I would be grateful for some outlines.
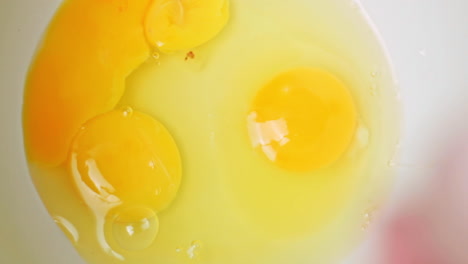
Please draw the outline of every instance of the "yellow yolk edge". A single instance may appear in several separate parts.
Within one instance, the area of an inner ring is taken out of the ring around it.
[[[284,169],[292,171],[308,171],[327,167],[340,158],[349,146],[355,132],[357,121],[356,109],[351,95],[344,83],[327,71],[311,68],[298,68],[279,74],[258,92],[253,102],[247,124],[252,145],[260,150],[271,162]]]

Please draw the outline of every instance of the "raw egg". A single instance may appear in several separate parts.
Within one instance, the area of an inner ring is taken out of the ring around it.
[[[255,263],[259,264],[312,263],[330,264],[342,261],[363,235],[369,209],[377,207],[389,185],[389,162],[393,157],[398,135],[397,99],[394,78],[382,45],[359,6],[353,2],[342,0],[285,1],[269,0],[65,0],[50,24],[34,59],[26,82],[23,119],[25,146],[32,178],[46,208],[86,262],[93,264],[148,264],[152,263],[185,264],[189,263],[218,264]]]

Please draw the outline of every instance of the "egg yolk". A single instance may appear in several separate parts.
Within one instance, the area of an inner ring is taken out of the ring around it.
[[[229,18],[229,0],[154,0],[149,9],[145,21],[145,31],[149,42],[163,52],[170,52],[194,48],[208,41],[217,35],[226,24]]]
[[[229,16],[229,5],[227,0],[135,0],[131,1],[121,0],[112,1],[106,0],[81,0],[79,1],[66,1],[51,24],[29,73],[25,94],[24,121],[25,141],[28,146],[28,155],[31,160],[45,165],[56,166],[65,161],[70,142],[80,126],[92,117],[109,111],[115,107],[125,90],[125,78],[149,57],[150,51],[148,40],[162,51],[171,51],[196,47],[213,38],[225,25]]]
[[[146,60],[149,54],[149,47],[143,32],[142,21],[150,0],[127,1],[81,0],[79,1],[66,1],[52,22],[41,46],[31,67],[27,82],[25,93],[24,121],[25,141],[28,146],[28,155],[31,161],[51,166],[58,165],[65,161],[70,144],[79,127],[92,117],[113,109],[122,96],[125,86],[125,78],[137,67]]]
[[[350,93],[345,85],[333,75],[325,71],[311,68],[299,68],[278,75],[258,92],[254,100],[248,118],[248,129],[253,146],[260,149],[269,160],[280,167],[292,171],[307,171],[327,167],[336,161],[345,152],[353,137],[356,125],[356,110]]]
[[[86,123],[74,139],[70,156],[71,170],[74,180],[84,199],[88,203],[104,203],[104,205],[121,206],[136,206],[153,209],[157,212],[164,209],[174,199],[181,181],[181,162],[179,152],[175,142],[172,137],[163,125],[149,116],[129,108],[124,110],[115,110],[99,116]],[[90,207],[95,208],[100,205],[91,204]]]

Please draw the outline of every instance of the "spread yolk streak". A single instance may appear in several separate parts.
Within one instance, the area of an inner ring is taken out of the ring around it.
[[[25,94],[24,121],[25,141],[28,148],[28,155],[31,161],[50,166],[60,165],[65,159],[72,139],[81,125],[94,116],[108,111],[115,107],[123,93],[125,78],[148,57],[149,49],[143,31],[142,20],[150,0],[117,1],[107,0],[66,1],[51,24],[29,72]]]
[[[163,125],[145,114],[129,110],[115,110],[96,117],[85,124],[73,141],[70,157],[71,167],[73,178],[83,198],[91,208],[99,208],[101,204],[105,205],[140,206],[150,208],[157,212],[164,209],[174,198],[181,182],[181,162],[178,149],[172,137]]]
[[[59,165],[64,161],[72,138],[82,124],[94,116],[112,110],[123,94],[125,87],[125,78],[149,56],[150,50],[149,40],[152,44],[157,43],[161,51],[189,49],[202,44],[214,37],[225,25],[229,16],[227,0],[198,1],[154,0],[89,0],[73,1],[69,0],[63,5],[51,24],[29,73],[25,95],[24,120],[25,141],[28,146],[28,155],[31,160],[49,166]]]
[[[216,36],[226,24],[229,18],[229,4],[228,0],[154,0],[149,9],[145,21],[145,30],[149,43],[163,52],[170,52],[194,48],[203,44]]]
[[[248,125],[249,133],[253,146],[260,149],[268,159],[280,167],[292,171],[307,171],[327,167],[339,159],[349,146],[355,131],[357,114],[353,100],[347,88],[343,83],[331,74],[325,71],[309,68],[299,68],[278,75],[258,92],[254,100],[248,119]]]

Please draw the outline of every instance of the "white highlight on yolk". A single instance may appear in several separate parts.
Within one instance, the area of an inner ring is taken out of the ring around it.
[[[277,120],[271,120],[263,122],[256,122],[257,114],[256,112],[252,112],[248,117],[248,125],[249,133],[252,143],[254,147],[270,145],[272,142],[276,142],[282,146],[289,142],[289,140],[287,137],[289,134],[287,123],[285,119],[281,118]]]

